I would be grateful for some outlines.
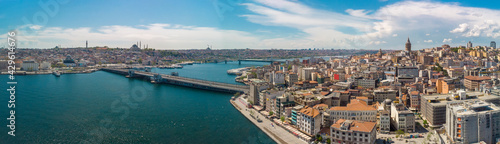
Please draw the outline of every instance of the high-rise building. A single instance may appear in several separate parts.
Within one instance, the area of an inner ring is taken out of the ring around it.
[[[491,48],[496,49],[496,42],[495,41],[491,41],[490,46]]]
[[[500,108],[492,104],[488,103],[484,101],[466,101],[468,102],[448,103],[446,110],[446,122],[445,126],[447,135],[452,139],[452,143],[462,144],[463,143],[476,143],[482,141],[486,143],[497,143],[500,136],[500,130],[497,128],[500,127]]]
[[[407,52],[411,52],[411,45],[409,37],[408,37],[407,41],[405,45],[405,49]]]
[[[88,41],[86,41],[86,48],[88,48]]]
[[[473,45],[470,40],[467,44],[467,48],[472,48],[473,46]]]

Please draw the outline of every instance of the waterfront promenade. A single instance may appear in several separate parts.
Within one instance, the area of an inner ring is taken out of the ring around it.
[[[280,144],[306,144],[308,143],[300,139],[283,128],[277,125],[270,120],[265,118],[265,116],[255,111],[254,109],[249,109],[245,107],[245,105],[240,102],[239,101],[240,97],[236,97],[235,101],[231,100],[230,101],[236,108],[239,111],[250,121],[253,123],[270,137],[276,142]],[[250,115],[250,110],[254,110],[254,114],[260,118],[261,118],[262,122],[259,122]],[[270,124],[273,123],[274,127]]]

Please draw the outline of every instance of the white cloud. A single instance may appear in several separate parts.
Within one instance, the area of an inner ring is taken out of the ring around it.
[[[425,43],[432,43],[434,41],[432,40],[424,40]]]
[[[373,44],[377,45],[387,43],[386,41],[370,41],[369,43],[370,45]]]
[[[424,43],[416,43],[412,46],[416,49],[436,46],[429,39],[439,40],[444,38],[443,43],[451,43],[453,37],[455,41],[469,41],[472,36],[475,40],[496,38],[500,36],[500,10],[462,6],[458,3],[446,3],[430,1],[404,1],[393,3],[372,11],[368,11],[361,9],[349,9],[334,7],[335,11],[330,11],[313,8],[295,0],[255,0],[251,2],[242,4],[251,12],[240,16],[251,22],[262,25],[292,28],[301,32],[289,36],[266,38],[268,34],[259,31],[253,32],[248,32],[233,30],[227,30],[210,27],[200,27],[166,24],[155,24],[135,26],[105,26],[95,29],[82,27],[78,28],[40,27],[33,26],[29,27],[39,32],[37,36],[33,36],[26,40],[33,43],[29,46],[52,47],[58,44],[69,45],[84,44],[85,39],[95,45],[107,45],[111,47],[127,47],[136,41],[141,40],[153,47],[164,48],[203,48],[206,44],[210,44],[217,48],[244,48],[248,47],[269,48],[303,48],[314,47],[337,48],[366,48],[370,45],[384,44],[385,48],[400,49],[406,40],[406,36],[415,41],[424,41]],[[431,35],[431,31],[436,32]]]
[[[377,10],[373,11],[368,11],[361,9],[350,9],[344,10],[347,14],[338,13],[334,12],[311,8],[297,1],[285,0],[275,0],[271,1],[261,0],[255,0],[255,3],[247,3],[243,4],[253,13],[242,16],[247,18],[251,22],[264,25],[283,26],[297,29],[305,33],[303,40],[310,41],[310,45],[338,46],[356,48],[363,48],[370,44],[376,44],[376,41],[384,41],[389,43],[389,48],[400,48],[402,39],[394,39],[399,35],[408,35],[412,39],[417,41],[431,38],[436,39],[442,38],[443,34],[437,34],[433,35],[422,32],[432,30],[437,32],[442,31],[447,31],[451,33],[463,33],[459,39],[464,39],[471,36],[482,37],[495,37],[500,36],[500,11],[482,8],[466,7],[462,6],[458,3],[446,3],[427,1],[404,1],[384,6]],[[435,46],[427,40],[427,43],[415,44],[416,49]],[[347,33],[341,30],[345,27],[349,27],[359,32],[357,33]],[[340,44],[331,42],[338,41],[352,41]],[[449,29],[456,26],[460,23],[459,28]],[[463,21],[468,21],[465,25]],[[286,3],[281,6],[280,3]]]
[[[452,39],[450,38],[446,39],[446,37],[443,41],[443,43],[451,43],[452,41]]]
[[[252,46],[257,47],[268,47],[264,45],[259,45],[259,39],[249,33],[240,31],[230,30],[225,30],[209,27],[198,27],[164,24],[151,24],[149,25],[143,25],[136,27],[115,25],[111,26],[104,26],[97,29],[93,29],[84,27],[71,29],[73,28],[48,27],[40,29],[39,27],[32,27],[37,31],[30,35],[25,35],[18,37],[20,42],[18,47],[33,47],[50,48],[60,44],[63,47],[81,47],[85,46],[85,41],[88,40],[90,46],[129,47],[137,41],[142,41],[142,44],[148,44],[150,48],[168,49],[204,48],[208,44],[212,45],[216,48],[244,48]]]

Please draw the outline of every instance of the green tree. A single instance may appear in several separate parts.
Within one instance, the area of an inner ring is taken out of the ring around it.
[[[280,116],[282,117],[280,118],[283,123],[285,121],[285,117],[284,116]]]
[[[329,138],[327,139],[326,140],[327,144],[331,144],[331,139]]]
[[[269,116],[273,115],[274,114],[273,111],[269,111]]]
[[[424,119],[423,124],[426,129],[428,126],[428,124],[427,120],[425,120]]]
[[[399,138],[399,136],[405,134],[405,132],[401,130],[397,130],[396,133],[397,134],[396,137]]]
[[[235,93],[234,96],[236,96],[236,97],[242,94],[239,92]]]
[[[323,140],[321,136],[322,135],[317,135],[317,140],[320,142]]]

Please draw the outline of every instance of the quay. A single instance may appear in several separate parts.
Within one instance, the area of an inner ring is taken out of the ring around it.
[[[253,109],[247,108],[244,104],[240,103],[241,97],[237,97],[233,100],[230,100],[230,103],[244,116],[275,141],[276,143],[281,144],[307,144],[307,142],[303,140],[292,134],[277,124],[272,122],[270,119],[264,118],[267,117],[263,115]],[[249,111],[254,111],[254,115],[258,115],[258,117],[260,117],[262,121],[260,122],[251,116],[251,112]]]
[[[176,76],[156,73],[149,72],[145,72],[131,69],[109,68],[104,68],[100,70],[117,74],[124,75],[131,78],[141,78],[151,80],[152,83],[162,83],[188,87],[201,89],[221,92],[234,93],[249,93],[249,86],[232,84],[217,82],[203,80],[183,77]]]

